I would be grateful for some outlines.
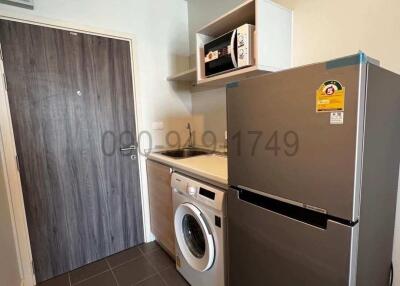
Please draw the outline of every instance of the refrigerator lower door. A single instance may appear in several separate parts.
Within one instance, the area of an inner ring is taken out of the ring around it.
[[[296,220],[242,200],[238,197],[239,191],[231,189],[228,193],[228,252],[229,286],[255,285],[290,286],[333,286],[356,285],[353,270],[357,267],[353,264],[357,249],[355,241],[358,235],[358,224],[352,227],[328,220],[326,225],[326,229]]]

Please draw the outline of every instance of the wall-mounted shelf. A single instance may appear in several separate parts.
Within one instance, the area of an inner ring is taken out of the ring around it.
[[[24,8],[33,9],[34,9],[34,1],[32,0],[0,0],[0,3],[8,4],[11,5]]]
[[[267,73],[266,71],[260,70],[255,66],[251,66],[246,68],[236,70],[228,73],[218,75],[201,80],[198,85],[200,87],[214,87],[216,88],[224,86],[229,83],[241,80],[247,78]]]
[[[174,82],[189,84],[191,85],[190,90],[193,91],[198,91],[207,90],[211,89],[218,88],[224,85],[220,82],[217,83],[219,84],[214,84],[216,83],[215,79],[210,85],[205,85],[201,86],[201,87],[197,86],[196,80],[197,72],[196,68],[193,68],[186,71],[167,77],[167,81]]]
[[[168,77],[167,78],[168,81],[189,82],[194,83],[196,82],[196,68],[193,68],[188,70]]]
[[[198,31],[196,35],[197,49],[196,53],[197,75],[197,86],[223,86],[227,83],[257,75],[289,68],[291,64],[292,26],[292,11],[289,9],[269,0],[248,0],[234,9],[210,23]],[[210,77],[205,77],[204,62],[204,44],[244,24],[250,24],[255,25],[253,51],[255,64],[252,66],[217,75]]]

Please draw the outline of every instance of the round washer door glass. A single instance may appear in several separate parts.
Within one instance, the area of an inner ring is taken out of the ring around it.
[[[201,226],[193,216],[189,214],[185,214],[182,221],[182,226],[183,236],[188,247],[190,252],[197,258],[201,258],[205,255],[206,247],[205,237],[201,228]]]
[[[197,207],[189,203],[182,204],[176,209],[174,221],[176,238],[178,243],[179,248],[188,264],[194,269],[201,272],[207,271],[213,264],[215,257],[215,247],[213,237],[209,230],[207,223],[200,211]]]

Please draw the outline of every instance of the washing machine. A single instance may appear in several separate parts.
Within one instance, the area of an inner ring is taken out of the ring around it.
[[[178,173],[173,173],[171,183],[173,195],[174,215],[174,223],[176,242],[176,268],[187,281],[193,286],[224,286],[226,281],[225,266],[225,253],[224,248],[226,232],[226,207],[225,194],[224,190],[211,186]]]

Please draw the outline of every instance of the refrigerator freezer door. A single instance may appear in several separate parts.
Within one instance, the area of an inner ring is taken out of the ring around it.
[[[364,91],[358,92],[362,81],[359,64],[340,67],[328,68],[326,64],[321,63],[259,77],[239,82],[237,87],[227,88],[228,140],[228,162],[229,186],[242,186],[283,198],[316,207],[325,210],[332,216],[354,221],[358,220],[359,190],[356,186],[356,151],[361,152],[357,133],[362,125]],[[325,81],[338,81],[344,88],[344,113],[316,112],[317,91]]]
[[[358,225],[351,227],[329,221],[326,229],[321,229],[253,205],[238,199],[236,190],[228,190],[228,211],[229,215],[228,228],[229,286],[256,285],[291,286],[295,285],[302,286],[342,286],[355,285],[354,274],[350,269],[352,253],[356,250],[356,244],[351,242],[357,237]],[[352,269],[356,269],[354,264]]]

